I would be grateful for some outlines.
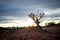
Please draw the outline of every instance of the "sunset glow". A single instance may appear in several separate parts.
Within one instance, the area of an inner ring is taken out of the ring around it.
[[[12,20],[13,23],[7,23],[3,24],[5,23],[0,24],[1,27],[9,27],[16,26],[14,27],[20,26],[18,27],[22,27],[26,26],[24,27],[32,26],[36,26],[36,25],[32,19],[30,18],[26,18],[28,19],[20,20]],[[49,23],[47,22],[52,22],[52,20],[47,20],[43,21],[39,24],[42,26],[44,26],[46,22]],[[54,20],[55,23],[58,23],[60,21],[58,20]]]
[[[28,18],[28,19],[20,21],[16,20],[12,21],[16,23],[10,23],[0,24],[0,26],[4,27],[8,27],[17,26],[21,27],[22,25],[22,27],[27,26],[25,27],[32,26],[36,26],[36,25],[31,18]]]
[[[6,27],[19,26],[19,27],[22,26],[32,26],[32,25],[36,26],[36,25],[31,18],[29,18],[28,14],[33,13],[37,15],[39,14],[39,12],[45,12],[43,13],[45,13],[45,17],[43,18],[53,18],[51,19],[55,18],[59,20],[60,20],[60,1],[58,0],[25,0],[27,1],[23,0],[0,0],[0,27]],[[47,21],[46,19],[44,20],[43,21],[43,22],[39,25],[44,26]],[[39,11],[38,13],[38,9]],[[45,22],[45,20],[46,20],[46,21]],[[50,20],[49,19],[49,21],[50,21]],[[56,20],[56,22],[57,22],[57,21]]]

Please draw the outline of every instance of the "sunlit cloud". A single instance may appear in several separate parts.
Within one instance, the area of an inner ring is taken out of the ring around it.
[[[18,20],[6,21],[4,21],[8,23],[1,23],[0,26],[5,27],[10,27],[15,26],[16,27],[17,26],[22,27],[20,26],[24,27],[23,26],[29,27],[27,26],[34,26],[32,25],[36,26],[36,25],[31,18],[29,18],[22,20]]]
[[[0,26],[26,26],[27,24],[27,26],[31,25],[35,25],[33,21],[33,24],[32,21],[28,18],[28,14],[33,13],[37,14],[39,9],[40,11],[39,12],[43,11],[45,13],[45,17],[47,17],[43,20],[48,20],[49,19],[50,20],[53,16],[54,18],[53,17],[54,20],[58,19],[59,21],[60,17],[60,1],[58,0],[0,0]],[[44,23],[47,21],[43,22],[40,24],[44,25]],[[28,22],[28,20],[29,20],[29,21]],[[30,21],[31,21],[31,22],[30,23]]]

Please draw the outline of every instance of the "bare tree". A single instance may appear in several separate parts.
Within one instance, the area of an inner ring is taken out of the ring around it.
[[[39,24],[42,22],[40,21],[43,17],[44,16],[44,12],[43,12],[36,14],[32,13],[28,15],[37,25],[37,27],[41,27],[40,26]]]

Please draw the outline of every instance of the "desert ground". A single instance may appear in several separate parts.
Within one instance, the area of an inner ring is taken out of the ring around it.
[[[59,28],[58,27],[52,27],[52,28],[51,27],[47,27],[47,28],[42,28],[43,30],[46,30],[45,32],[40,30],[40,29],[37,28],[25,28],[25,29],[16,29],[16,30],[0,30],[0,40],[60,40],[60,33],[59,32],[60,32],[60,27]],[[48,31],[47,33],[46,31]],[[52,29],[53,29],[53,30]],[[56,30],[57,29],[57,30]],[[59,29],[59,30],[58,29]],[[55,30],[55,31],[54,30]],[[53,32],[54,31],[54,32]],[[57,32],[57,33],[56,33]]]

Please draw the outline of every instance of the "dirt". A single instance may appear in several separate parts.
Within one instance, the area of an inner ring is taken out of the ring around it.
[[[60,40],[60,34],[51,34],[53,33],[49,34],[51,33],[41,32],[41,30],[34,28],[25,28],[27,29],[22,29],[10,30],[4,30],[0,31],[0,40]]]

